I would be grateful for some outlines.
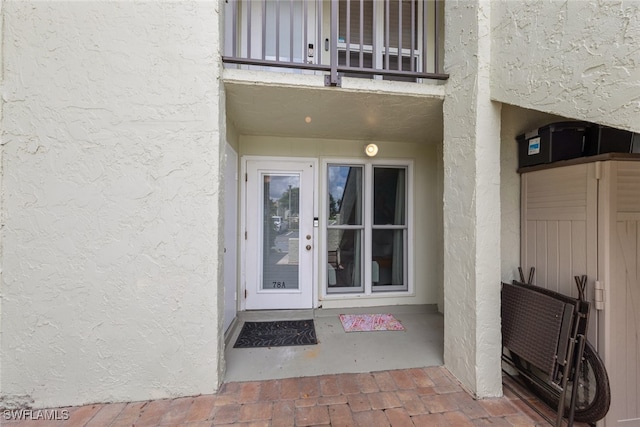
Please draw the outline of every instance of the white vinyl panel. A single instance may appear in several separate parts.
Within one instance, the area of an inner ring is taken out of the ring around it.
[[[560,285],[559,276],[559,238],[558,221],[547,221],[547,235],[546,239],[547,243],[546,267],[547,271],[546,287],[553,290],[558,290]]]
[[[586,204],[587,193],[586,188],[587,169],[586,165],[577,165],[569,167],[544,170],[530,173],[528,178],[527,199],[527,209],[535,209],[540,208],[544,209],[555,208],[567,209],[568,208],[584,208]]]
[[[547,240],[547,223],[544,221],[536,221],[536,240],[535,263],[531,265],[536,268],[535,272],[534,283],[544,287],[547,282],[547,255],[548,251]]]
[[[537,238],[536,231],[536,221],[527,221],[524,226],[525,232],[525,237],[526,241],[523,245],[524,249],[524,253],[522,259],[522,268],[524,272],[525,276],[525,281],[528,277],[528,273],[531,267],[536,266],[536,248],[537,244],[536,239]]]
[[[637,162],[617,162],[617,186],[616,190],[618,198],[618,212],[640,212],[640,169]]]
[[[572,243],[571,260],[573,274],[569,283],[563,284],[563,287],[560,291],[565,294],[574,297],[578,297],[577,288],[573,279],[573,276],[587,274],[587,229],[585,221],[572,221],[571,239]]]
[[[558,233],[558,252],[557,257],[559,266],[558,283],[565,283],[573,280],[573,274],[572,257],[571,255],[573,246],[571,237],[572,235],[572,221],[559,221],[558,224],[559,228]]]
[[[635,375],[631,376],[633,385],[633,389],[628,391],[631,398],[635,396],[634,403],[634,413],[636,417],[640,417],[640,221],[636,221],[635,224],[636,231],[635,236],[634,256],[635,268],[635,280],[630,283],[632,290],[632,306],[629,311],[631,317],[633,332],[631,339],[631,352],[630,363],[634,366]]]
[[[616,228],[616,237],[612,246],[614,264],[612,273],[611,302],[613,309],[611,315],[612,328],[610,328],[613,359],[611,365],[613,370],[612,395],[621,403],[615,405],[614,413],[616,419],[627,419],[640,417],[638,399],[640,399],[638,392],[639,374],[638,359],[640,352],[638,339],[639,321],[640,290],[638,286],[638,226],[636,222],[618,222]]]

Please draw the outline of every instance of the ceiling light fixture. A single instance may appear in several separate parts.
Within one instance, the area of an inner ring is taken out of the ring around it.
[[[370,157],[373,157],[377,155],[378,151],[378,146],[375,144],[371,143],[371,144],[366,145],[365,150],[366,155]]]

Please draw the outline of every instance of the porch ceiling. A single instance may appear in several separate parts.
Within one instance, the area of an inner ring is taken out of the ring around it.
[[[436,143],[442,140],[442,116],[443,86],[435,85],[429,88],[421,84],[343,78],[342,88],[324,87],[322,76],[304,76],[288,77],[286,84],[282,81],[255,81],[255,72],[250,80],[236,78],[237,74],[225,80],[227,115],[240,134],[310,138],[390,141],[420,143]]]

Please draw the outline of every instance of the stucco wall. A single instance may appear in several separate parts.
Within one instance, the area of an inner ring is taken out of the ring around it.
[[[219,174],[221,155],[220,133],[225,127],[220,114],[218,2],[3,2],[4,33],[2,232],[2,295],[1,392],[4,403],[32,404],[36,407],[70,405],[101,401],[137,400],[214,392],[219,382],[221,322],[221,242]]]
[[[442,251],[440,238],[441,228],[438,222],[438,213],[442,207],[437,188],[437,146],[433,144],[418,144],[376,141],[381,150],[376,159],[414,159],[414,236],[415,295],[404,297],[391,297],[387,294],[369,298],[362,297],[354,298],[347,295],[330,297],[321,302],[324,308],[384,305],[405,304],[437,304],[441,286],[440,275],[441,269],[439,255]],[[364,154],[364,141],[359,141],[249,136],[240,136],[240,155],[250,155],[310,157],[319,159],[320,165],[323,159],[368,159]],[[322,183],[326,180],[326,176],[321,169],[319,178]]]
[[[590,1],[566,0],[540,1],[529,0],[521,1],[502,0],[492,2],[492,41],[491,78],[493,99],[518,106],[640,132],[640,52],[637,47],[640,43],[640,2],[634,0],[620,1]]]
[[[479,397],[492,397],[502,395],[500,364],[501,341],[500,330],[500,173],[500,105],[490,100],[490,38],[491,8],[488,0],[476,2],[445,2],[445,72],[449,73],[444,104],[443,178],[444,282],[444,301],[445,329],[444,356],[445,366],[467,387]]]

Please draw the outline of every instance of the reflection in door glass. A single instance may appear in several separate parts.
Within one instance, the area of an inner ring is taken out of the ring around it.
[[[263,187],[262,213],[263,223],[263,249],[262,290],[293,289],[299,289],[298,274],[298,259],[299,249],[298,226],[300,207],[299,199],[300,179],[299,174],[270,174],[266,173],[262,175]]]

